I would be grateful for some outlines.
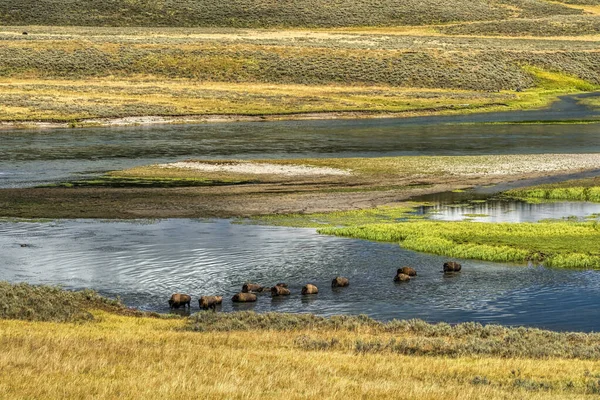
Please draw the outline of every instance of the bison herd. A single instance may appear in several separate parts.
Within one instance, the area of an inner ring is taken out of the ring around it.
[[[291,294],[287,284],[283,283],[279,283],[272,287],[265,287],[261,285],[253,283],[245,283],[242,287],[242,291],[232,296],[232,302],[237,303],[257,302],[257,293],[270,292],[272,297],[287,296]],[[171,309],[177,309],[183,306],[190,308],[191,300],[191,295],[177,293],[172,295],[169,301],[169,305]],[[199,300],[199,308],[206,310],[211,310],[216,311],[216,306],[222,304],[223,296],[202,296]],[[417,275],[417,271],[411,267],[406,266],[398,269],[393,282],[407,282]],[[461,264],[453,261],[443,263],[443,273],[450,274],[460,272],[462,268]],[[333,279],[331,284],[332,288],[346,287],[350,285],[348,278],[338,276]],[[306,295],[318,294],[319,291],[316,285],[311,284],[307,284],[302,287],[301,294]]]

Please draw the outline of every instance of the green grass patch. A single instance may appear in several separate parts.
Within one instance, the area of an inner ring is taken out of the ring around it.
[[[444,222],[415,221],[395,224],[377,224],[339,228],[320,228],[319,233],[387,242],[398,242],[403,247],[408,249],[459,258],[467,258],[488,261],[523,263],[529,260],[543,261],[546,266],[569,268],[600,268],[600,225],[596,222],[581,222],[507,223],[494,224],[470,222]]]
[[[520,199],[533,203],[547,201],[555,201],[564,200],[577,201],[600,202],[600,177],[566,181],[553,184],[549,184],[511,190],[503,193],[504,196]]]
[[[315,227],[317,228],[327,226],[331,227],[360,225],[374,223],[391,223],[418,218],[424,218],[424,216],[414,215],[415,209],[419,204],[411,204],[406,206],[398,207],[383,206],[369,209],[322,213],[300,214],[290,214],[259,216],[236,221],[239,223],[248,223],[264,225],[299,227]]]

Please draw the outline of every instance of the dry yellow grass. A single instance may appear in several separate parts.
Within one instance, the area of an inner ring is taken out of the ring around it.
[[[4,105],[0,111],[0,121],[62,121],[146,115],[259,115],[322,112],[354,112],[415,113],[436,111],[461,112],[512,108],[507,104],[499,107],[499,102],[520,104],[520,96],[512,93],[490,93],[460,90],[397,88],[382,86],[355,86],[234,83],[201,82],[185,79],[167,79],[149,76],[136,76],[125,79],[101,78],[86,80],[31,79],[0,79],[0,100]],[[523,101],[530,100],[523,95]]]
[[[268,331],[194,333],[181,331],[185,320],[167,320],[125,317],[96,312],[97,322],[80,324],[36,323],[0,320],[0,399],[53,399],[76,398],[112,399],[229,398],[346,398],[459,399],[537,399],[548,398],[573,399],[594,398],[589,389],[590,376],[600,371],[600,361],[505,359],[484,357],[452,358],[416,357],[391,354],[372,354],[358,355],[352,350],[311,351],[298,349],[293,341],[305,331],[282,332]],[[343,342],[373,338],[369,334],[343,331],[312,332],[311,335]],[[386,339],[391,335],[379,334],[377,338]]]

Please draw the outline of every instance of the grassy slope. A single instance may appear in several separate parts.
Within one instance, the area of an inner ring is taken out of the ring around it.
[[[144,318],[142,313],[127,312],[138,317],[118,315],[107,311],[121,313],[125,310],[117,302],[104,299],[92,292],[68,292],[55,288],[0,283],[0,297],[5,305],[0,312],[0,397],[14,399],[103,398],[276,398],[343,398],[365,396],[372,398],[467,399],[471,398],[506,399],[512,398],[535,399],[546,396],[569,399],[592,397],[600,392],[599,334],[562,333],[466,323],[453,326],[444,323],[433,325],[417,320],[382,323],[363,317],[344,316],[328,318],[304,315],[204,312],[188,318]],[[71,311],[73,305],[92,318],[81,318]],[[33,300],[23,306],[23,298]]]
[[[598,391],[599,362],[555,357],[540,362],[529,358],[501,358],[485,356],[466,356],[455,358],[398,355],[391,353],[360,354],[351,349],[315,350],[300,350],[294,342],[307,334],[325,341],[334,341],[374,340],[377,336],[335,331],[308,332],[300,330],[291,332],[263,331],[208,333],[180,332],[184,321],[129,318],[97,313],[98,323],[82,325],[12,321],[0,321],[2,333],[0,359],[0,394],[11,399],[43,398],[48,399],[93,397],[97,399],[222,398],[356,398],[362,396],[373,398],[437,399],[537,399],[547,396],[564,399],[596,398]],[[388,340],[392,335],[381,335],[382,340]]]
[[[400,113],[407,115],[430,113],[463,113],[541,107],[555,99],[557,95],[597,89],[600,84],[598,37],[563,38],[559,40],[459,37],[442,36],[429,28],[402,28],[399,32],[297,31],[161,28],[127,28],[5,27],[0,33],[0,121],[75,121],[90,118],[109,118],[150,115],[273,115],[318,112]],[[31,32],[26,36],[20,34],[23,28]]]
[[[263,0],[224,0],[217,2],[209,0],[91,0],[84,3],[64,0],[22,0],[15,2],[8,0],[0,0],[0,25],[69,25],[92,26],[183,26],[284,27],[380,26],[413,25],[459,21],[489,20],[513,17],[535,17],[565,14],[580,14],[580,10],[541,0],[500,0],[493,2],[481,0],[456,0],[451,3],[443,0],[433,0],[426,2],[415,0],[338,0],[331,2],[315,0],[289,0],[282,2]]]

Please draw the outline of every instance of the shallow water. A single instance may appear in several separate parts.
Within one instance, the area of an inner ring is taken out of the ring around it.
[[[489,200],[484,203],[456,204],[440,204],[419,208],[421,213],[428,213],[428,219],[447,221],[459,221],[467,219],[477,222],[493,222],[497,223],[506,222],[516,223],[521,222],[535,222],[547,219],[562,219],[597,220],[600,216],[600,203],[582,202],[553,202],[534,204],[521,201]]]
[[[244,310],[315,313],[321,315],[346,314],[366,314],[376,319],[419,318],[432,322],[439,321],[456,322],[469,321],[534,326],[559,330],[599,331],[600,324],[600,273],[593,271],[564,270],[518,266],[463,260],[463,272],[449,278],[439,271],[446,258],[404,250],[397,245],[317,235],[313,229],[304,229],[235,225],[223,220],[204,222],[192,220],[163,220],[156,222],[106,222],[86,220],[70,220],[45,223],[0,223],[0,280],[63,285],[68,288],[93,288],[108,296],[120,296],[127,305],[162,312],[168,312],[167,300],[173,291],[187,292],[193,295],[192,311],[198,310],[197,298],[204,294],[221,294],[225,295],[223,311]],[[271,299],[269,295],[261,295],[256,304],[232,305],[230,298],[247,280],[270,285],[283,281],[289,284],[293,294],[289,298]],[[392,280],[397,268],[409,264],[418,270],[419,276],[407,284],[395,284]],[[330,289],[330,281],[336,274],[350,277],[351,287],[335,290]],[[308,281],[319,286],[320,294],[304,298],[299,294],[301,286]]]
[[[189,125],[170,125],[139,127],[0,131],[0,187],[21,187],[98,175],[102,172],[161,162],[167,162],[193,158],[235,158],[239,159],[260,158],[336,157],[423,155],[533,154],[538,153],[583,153],[600,152],[600,124],[579,125],[435,125],[428,123],[430,119],[415,121],[404,119],[294,121]],[[460,117],[442,117],[450,122]]]

